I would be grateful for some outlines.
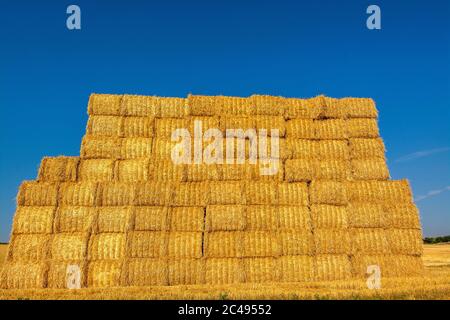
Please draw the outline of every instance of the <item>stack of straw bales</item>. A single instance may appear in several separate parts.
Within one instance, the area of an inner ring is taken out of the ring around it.
[[[384,147],[377,127],[377,112],[372,100],[356,98],[335,99],[321,96],[309,99],[256,96],[245,98],[218,96],[190,96],[186,99],[141,96],[92,94],[89,103],[89,118],[79,157],[46,158],[42,161],[37,180],[24,182],[20,187],[8,256],[0,281],[2,288],[66,288],[68,266],[76,266],[80,272],[82,287],[100,287],[314,281],[342,280],[365,277],[368,265],[379,265],[383,276],[409,276],[421,273],[421,231],[418,212],[413,202],[408,182],[389,180]],[[174,129],[185,128],[192,132],[194,120],[202,120],[203,128],[236,129],[278,129],[280,134],[280,169],[275,176],[261,176],[256,164],[208,164],[176,165],[171,160],[171,134]]]

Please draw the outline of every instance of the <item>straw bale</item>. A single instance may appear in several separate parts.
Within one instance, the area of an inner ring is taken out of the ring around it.
[[[294,118],[303,119],[316,119],[320,117],[323,111],[324,106],[323,103],[323,97],[319,96],[314,98],[307,99],[287,98],[285,101],[286,106],[285,107],[285,115],[287,119],[296,119]]]
[[[203,259],[173,259],[169,260],[168,267],[168,279],[169,285],[189,285],[200,284],[204,283],[205,275],[205,263]]]
[[[54,235],[51,241],[51,259],[60,261],[81,260],[85,259],[87,254],[88,245],[89,237],[89,233],[60,233]]]
[[[90,231],[92,227],[93,222],[96,216],[97,209],[92,207],[68,206],[60,206],[57,210],[55,218],[55,225],[54,223],[55,232],[69,233],[76,232],[83,232]]]
[[[314,228],[314,234],[315,252],[318,254],[351,254],[351,235],[348,229],[344,228],[334,229],[324,229]]]
[[[193,116],[189,118],[189,127],[182,127],[188,129],[193,139],[194,137],[195,122],[201,122],[202,134],[204,134],[207,130],[212,129],[219,129],[220,131],[220,124],[219,117],[217,116]]]
[[[89,117],[88,122],[86,129],[86,134],[91,136],[106,137],[119,137],[123,136],[124,122],[125,117],[117,116],[111,116],[93,115]]]
[[[302,255],[300,256],[283,256],[279,258],[279,263],[281,271],[280,274],[280,282],[293,282],[314,281],[315,257]]]
[[[314,122],[314,120],[310,119],[294,119],[286,121],[286,135],[288,138],[309,139],[316,139],[316,132]]]
[[[378,118],[378,112],[376,108],[375,103],[372,99],[368,98],[344,98],[339,100],[345,105],[345,109],[347,110],[347,116],[350,118]]]
[[[128,262],[127,267],[128,284],[131,286],[143,286],[168,285],[168,263],[166,259],[157,258],[153,259],[132,259]]]
[[[316,271],[315,273],[317,281],[327,281],[342,280],[346,280],[350,279],[352,275],[351,264],[348,255],[317,255],[315,264],[316,266]]]
[[[244,270],[246,278],[246,283],[251,283],[272,282],[277,280],[277,267],[276,269],[277,264],[276,259],[271,257],[265,258],[247,258],[243,259],[244,265]]]
[[[222,205],[244,204],[246,199],[245,198],[244,184],[239,183],[241,182],[229,181],[213,181],[208,184],[209,195],[209,199],[208,204],[215,205],[223,204]]]
[[[191,122],[189,118],[156,118],[155,121],[155,136],[159,138],[169,139],[170,140],[173,132],[177,129],[185,129],[189,130]]]
[[[385,160],[385,147],[382,138],[350,138],[349,141],[349,145],[350,155],[352,159],[357,160],[361,160],[369,158],[377,158]]]
[[[244,257],[257,257],[278,256],[282,249],[277,241],[273,241],[275,235],[273,232],[259,231],[246,231],[242,233],[242,248]]]
[[[219,231],[217,232],[211,232],[205,233],[204,246],[204,256],[207,257],[219,258],[234,257],[242,257],[244,248],[243,247],[243,232],[237,231]]]
[[[359,228],[380,228],[387,227],[386,215],[387,215],[382,205],[378,204],[364,203],[350,203],[348,207],[349,217],[349,223],[351,227]]]
[[[88,287],[98,288],[105,287],[116,287],[120,286],[121,282],[121,277],[122,265],[123,265],[121,261],[113,260],[101,260],[99,261],[94,261],[89,263],[88,272]]]
[[[37,181],[57,182],[76,181],[77,177],[77,169],[79,161],[79,157],[45,157],[42,161],[39,170],[38,177]]]
[[[92,235],[89,245],[89,260],[109,260],[120,259],[125,256],[126,246],[126,235],[123,233],[103,233],[99,234]]]
[[[80,282],[82,288],[86,287],[87,269],[87,265],[86,261],[76,260],[72,260],[70,261],[51,261],[49,265],[48,273],[47,288],[60,289],[67,289],[68,287],[67,280],[68,282],[68,266],[77,266],[80,271]]]
[[[53,229],[53,221],[56,208],[52,206],[45,207],[18,207],[15,215],[13,229],[13,234],[47,233],[46,234],[52,233]]]
[[[123,107],[122,114],[125,116],[139,116],[143,117],[147,116],[151,116],[155,117],[160,115],[160,110],[159,97],[149,96],[128,95],[124,95],[122,101],[122,109]]]
[[[147,157],[151,157],[152,153],[152,138],[124,138],[122,144],[120,154],[120,158],[125,159],[131,159]]]
[[[348,227],[349,223],[349,210],[344,206],[327,205],[321,204],[311,205],[311,213],[313,221],[314,228],[333,229],[344,229]]]
[[[319,204],[342,205],[346,205],[348,202],[348,197],[346,188],[346,184],[342,182],[332,181],[327,181],[315,180],[311,182],[309,191],[310,193],[310,200],[312,204]]]
[[[412,203],[412,196],[409,184],[407,180],[392,180],[390,181],[351,181],[347,182],[347,192],[349,201],[356,202],[388,203],[406,203],[404,204]]]
[[[172,204],[175,206],[204,206],[208,203],[208,199],[209,191],[208,184],[199,182],[189,182],[185,183],[177,184],[173,192]]]
[[[202,232],[170,232],[168,240],[168,257],[177,258],[198,258],[202,257]]]
[[[121,105],[122,97],[121,95],[99,94],[91,94],[88,105],[88,111],[89,115],[121,115]]]
[[[147,258],[162,257],[167,255],[168,243],[168,233],[164,232],[150,231],[152,232],[144,231],[135,231],[130,233],[129,256],[133,258]]]
[[[166,205],[169,204],[173,190],[174,186],[170,183],[166,182],[154,182],[150,182],[140,183],[136,185],[136,205],[141,206]]]
[[[242,259],[234,258],[213,258],[209,259],[206,259],[206,274],[205,279],[207,284],[226,284],[241,283],[245,281],[245,275],[244,264]]]
[[[131,229],[132,219],[132,207],[98,207],[97,227],[96,231],[101,233],[114,232],[125,232]]]
[[[86,159],[80,161],[78,172],[78,177],[79,181],[90,181],[94,182],[101,181],[112,181],[114,178],[114,168],[115,160],[109,159]]]
[[[134,230],[139,231],[165,231],[169,230],[168,213],[168,207],[147,207],[144,206],[140,207],[133,207],[135,217],[134,226]]]
[[[169,210],[170,224],[170,231],[190,231],[194,232],[203,231],[204,227],[205,212],[203,207],[174,207]]]
[[[304,230],[286,231],[282,231],[278,232],[281,242],[282,255],[286,256],[289,255],[312,255],[314,252],[314,239],[311,230],[305,229]],[[276,241],[271,240],[275,243]]]
[[[278,199],[277,184],[272,182],[264,182],[250,181],[246,183],[244,192],[245,196],[245,200],[247,204],[276,204]]]
[[[241,231],[245,229],[246,225],[245,207],[238,205],[209,205],[206,209],[206,220],[205,231],[209,232],[214,231]]]
[[[387,254],[391,253],[390,242],[389,244],[388,239],[389,233],[385,229],[377,228],[353,228],[352,231],[352,250],[353,254]]]
[[[251,206],[246,206],[246,230],[253,231],[274,231],[278,229],[278,211],[277,207],[260,205],[255,205]]]
[[[392,204],[384,206],[385,214],[384,218],[387,226],[392,228],[407,229],[420,229],[421,225],[420,226],[419,213],[417,207],[413,204]]]
[[[314,134],[315,139],[346,139],[348,138],[346,127],[347,127],[345,120],[339,119],[326,119],[324,120],[314,120],[313,124]]]
[[[278,130],[278,137],[284,137],[286,133],[286,123],[283,116],[254,116],[256,128],[260,134],[262,130],[266,130],[268,136],[272,136],[272,130]]]
[[[24,181],[21,185],[19,191],[17,198],[17,206],[56,206],[57,202],[58,192],[58,184],[45,182]]]
[[[376,265],[380,267],[381,275],[383,277],[395,277],[418,276],[422,275],[424,268],[420,257],[397,255],[369,255],[359,254],[351,257],[353,274],[357,277],[366,280],[369,275],[367,271],[368,266]]]
[[[343,119],[347,117],[348,115],[348,111],[345,105],[342,100],[342,99],[333,98],[329,97],[324,97],[324,106],[323,111],[321,115],[322,116],[326,118],[338,118]]]
[[[43,261],[48,258],[49,254],[49,248],[51,236],[46,234],[23,234],[19,235],[13,235],[11,239],[11,244],[8,252],[7,261],[20,262],[36,262]]]
[[[349,159],[349,150],[347,142],[343,140],[316,140],[294,139],[288,139],[288,144],[292,151],[292,158],[297,159],[302,158],[300,159],[335,160],[345,160]]]
[[[327,160],[321,161],[309,159],[294,159],[290,160],[286,160],[285,167],[285,178],[287,182],[300,181],[310,181],[314,179],[326,179],[341,180],[346,179],[349,175],[349,167],[347,161],[341,160]]]
[[[86,182],[81,183],[63,183],[60,190],[60,198],[59,205],[80,206],[92,206],[96,205],[96,199],[98,186],[96,183]]]
[[[211,96],[189,95],[188,98],[188,104],[192,115],[203,116],[208,116],[221,114],[238,115],[245,115],[253,113],[252,111],[253,108],[251,99],[247,98],[236,97],[220,96]]]
[[[161,181],[165,181],[184,182],[188,181],[188,167],[192,167],[193,165],[187,166],[189,165],[177,164],[174,163],[170,160],[157,160],[155,161],[151,161],[150,166],[150,175],[152,180]]]
[[[216,169],[218,173],[217,175],[220,180],[249,180],[256,179],[259,174],[259,166],[250,164],[247,162],[243,164],[223,164],[215,166],[209,166],[210,170],[215,173],[212,169]],[[194,166],[189,166],[192,167]]]
[[[219,123],[220,130],[225,133],[227,128],[228,129],[241,129],[245,132],[249,129],[256,129],[256,121],[255,117],[244,116],[240,116],[226,115],[227,114],[220,116]]]
[[[169,161],[172,162],[172,152],[173,148],[177,145],[177,142],[173,142],[169,139],[163,138],[154,138],[153,142],[152,151],[152,157],[156,159]],[[183,157],[183,154],[179,155]],[[192,148],[192,143],[191,146]]]
[[[376,119],[360,118],[350,119],[346,120],[347,124],[346,126],[349,139],[350,138],[379,138],[379,133],[378,124]]]
[[[115,175],[118,180],[124,182],[140,182],[149,180],[150,176],[150,159],[146,158],[138,159],[121,160],[117,162],[116,171]]]
[[[128,138],[137,137],[146,138],[153,137],[154,125],[154,118],[150,117],[123,117],[123,136]]]
[[[389,171],[387,167],[385,159],[373,158],[374,159],[354,160],[351,161],[351,175],[352,179],[359,180],[385,180],[389,179]]]
[[[265,95],[251,95],[250,99],[254,107],[254,111],[256,115],[265,115],[280,116],[284,116],[285,111],[286,99],[282,97]]]
[[[89,135],[85,135],[83,138],[80,153],[82,158],[106,159],[110,159],[119,158],[121,154],[122,143],[123,139],[115,137],[102,137]]]
[[[279,230],[311,230],[311,220],[310,211],[308,207],[304,206],[289,206],[281,205],[283,206],[272,207],[277,212],[278,226]]]
[[[129,183],[119,182],[106,182],[100,184],[99,188],[101,192],[101,202],[102,206],[122,206],[133,205],[136,201],[137,185]]]
[[[169,117],[178,118],[182,118],[190,114],[190,110],[187,103],[187,99],[183,98],[171,98],[161,97],[159,98],[160,112],[160,116],[163,118]]]
[[[423,253],[423,248],[422,233],[420,229],[390,229],[387,233],[388,242],[392,250],[392,253],[396,254],[415,255],[419,256]]]
[[[278,204],[283,205],[299,205],[306,206],[309,204],[308,187],[306,183],[300,183],[281,183],[276,186],[277,192],[277,200]]]
[[[11,289],[38,289],[45,288],[46,284],[46,280],[47,266],[45,263],[16,263],[6,262],[1,274],[0,281],[0,288]]]
[[[396,255],[392,257],[392,263],[397,271],[396,274],[398,276],[423,276],[425,271],[422,259],[418,256],[402,255]]]
[[[192,164],[186,166],[186,181],[193,182],[205,181],[216,180],[221,180],[221,172],[219,169],[219,165],[209,164]],[[179,164],[177,168],[182,168]]]

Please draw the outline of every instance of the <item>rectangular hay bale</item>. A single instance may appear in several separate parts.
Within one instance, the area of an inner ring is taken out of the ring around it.
[[[77,169],[79,161],[79,157],[46,157],[42,159],[38,175],[38,181],[55,182],[61,182],[72,181],[72,182],[77,180]]]
[[[112,181],[114,178],[114,169],[115,161],[111,159],[85,159],[80,161],[80,164],[78,170],[78,177],[79,181],[90,181],[94,182],[105,181]]]
[[[391,254],[391,247],[388,238],[389,234],[385,229],[377,228],[355,228],[351,230],[352,234],[352,250],[353,254]]]
[[[211,232],[205,233],[204,246],[204,256],[207,257],[218,258],[239,257],[243,256],[243,232],[237,231],[219,231],[217,232]]]
[[[88,244],[89,240],[89,233],[60,233],[54,235],[51,240],[51,259],[60,261],[81,260],[85,259],[87,255]]]
[[[113,159],[121,157],[121,151],[123,139],[115,137],[109,137],[93,136],[88,134],[83,137],[80,153],[81,158],[88,159]]]
[[[71,206],[66,205],[58,207],[55,218],[55,232],[61,233],[65,233],[86,232],[91,231],[93,223],[96,217],[97,213],[97,209],[93,207]]]
[[[21,184],[17,197],[17,206],[56,206],[57,202],[58,194],[58,183],[43,182],[25,181]]]
[[[342,182],[332,181],[327,181],[315,180],[311,182],[309,190],[311,204],[318,204],[341,205],[346,205],[348,202],[348,197],[346,188],[346,184]]]
[[[411,255],[420,256],[423,252],[423,248],[422,233],[420,229],[389,229],[387,233],[387,240],[391,249],[393,254]]]
[[[148,258],[163,257],[167,255],[168,245],[168,233],[163,231],[164,232],[153,231],[149,232],[145,231],[135,231],[130,233],[129,238],[130,236],[129,255],[132,258]]]
[[[86,261],[77,260],[61,261],[56,261],[52,260],[49,264],[47,286],[47,288],[56,289],[70,289],[73,282],[71,282],[72,278],[77,276],[73,273],[75,269],[78,274],[79,272],[80,280],[80,284],[81,288],[86,287],[87,273],[87,265]]]
[[[202,257],[202,232],[170,232],[168,240],[168,257],[175,258],[198,258]]]
[[[314,252],[314,239],[311,230],[306,229],[302,230],[282,231],[277,232],[281,243],[282,251],[282,255],[286,256],[289,255],[312,255]]]
[[[86,129],[86,134],[91,136],[106,137],[123,137],[124,119],[126,118],[119,116],[90,115]]]
[[[37,207],[18,207],[14,218],[13,231],[14,234],[44,233],[49,234],[53,232],[53,221],[56,209],[56,207],[52,206],[46,206],[42,207],[41,206]]]
[[[362,202],[358,203],[354,202],[349,204],[348,208],[349,216],[349,223],[351,227],[358,228],[384,228],[388,226],[387,224],[386,217],[387,215],[382,205],[378,204],[366,203]]]
[[[355,118],[346,120],[347,124],[346,126],[347,132],[349,138],[379,138],[379,133],[378,124],[376,119],[362,118]]]
[[[315,250],[316,254],[351,254],[351,234],[349,230],[345,228],[335,229],[323,229],[315,228],[314,231],[314,238]]]
[[[45,261],[49,257],[49,253],[51,238],[51,236],[46,234],[23,234],[19,235],[13,235],[11,239],[11,244],[8,252],[7,261],[18,262],[38,262]]]
[[[205,277],[206,283],[211,284],[226,284],[241,283],[245,281],[245,273],[243,259],[235,258],[207,258],[206,261],[206,273]]]
[[[169,211],[168,207],[154,207],[142,206],[140,207],[133,207],[135,217],[134,226],[134,230],[139,231],[169,231],[168,213]]]
[[[371,158],[376,158],[385,160],[385,147],[382,138],[349,138],[349,144],[350,154],[351,158],[355,160]]]
[[[305,255],[298,255],[296,256],[283,256],[279,258],[280,272],[280,282],[308,282],[314,280],[315,258],[311,256]]]
[[[203,259],[170,259],[168,265],[168,279],[169,285],[188,285],[203,284],[205,277],[205,264]]]
[[[205,231],[209,232],[214,231],[241,231],[245,229],[246,225],[245,207],[238,205],[208,205],[206,209],[206,220]]]
[[[352,277],[352,273],[351,264],[348,255],[317,255],[315,264],[316,268],[315,275],[316,281],[326,281],[343,280],[347,280]]]
[[[96,232],[102,233],[115,232],[125,232],[130,230],[132,226],[132,207],[98,207],[97,225]]]
[[[105,182],[99,184],[100,195],[100,199],[102,206],[125,206],[134,205],[136,201],[136,195],[138,186],[134,184],[122,182]]]
[[[100,94],[91,94],[88,104],[88,111],[89,115],[121,115],[122,95]]]
[[[276,188],[277,192],[277,203],[280,205],[297,205],[308,206],[309,202],[308,187],[306,183],[300,182],[295,183],[281,183],[277,184]]]
[[[43,289],[46,285],[46,281],[47,265],[44,263],[21,263],[23,262],[16,263],[6,262],[1,273],[0,282],[0,288],[9,289]]]
[[[149,180],[150,176],[150,158],[145,158],[143,159],[135,159],[121,160],[117,162],[116,173],[115,175],[118,180],[122,182],[141,182]]]
[[[346,229],[349,225],[349,213],[346,206],[341,206],[323,204],[315,204],[311,206],[311,215],[313,220],[314,228],[321,229]]]
[[[127,265],[127,270],[128,284],[131,286],[141,287],[146,286],[158,286],[168,285],[168,269],[169,267],[167,259],[157,258],[152,259],[130,259]]]
[[[169,211],[170,227],[170,231],[181,231],[202,232],[204,228],[203,226],[204,224],[205,213],[203,207],[172,207]]]
[[[117,287],[121,285],[123,262],[115,260],[100,260],[90,262],[88,268],[88,287],[97,288],[104,288]]]
[[[388,181],[351,181],[347,182],[347,192],[349,201],[354,202],[388,203],[403,203],[405,204],[412,203],[412,195],[408,180],[390,180]]]
[[[126,249],[126,237],[125,233],[99,233],[101,234],[96,234],[91,237],[88,250],[88,254],[89,260],[116,260],[124,258]]]
[[[388,180],[390,176],[388,168],[385,160],[381,159],[373,158],[374,159],[355,160],[351,160],[351,178],[355,180]]]
[[[277,280],[277,268],[276,270],[277,263],[276,259],[272,257],[267,257],[265,258],[247,258],[243,259],[244,264],[245,282],[250,283],[273,282]]]

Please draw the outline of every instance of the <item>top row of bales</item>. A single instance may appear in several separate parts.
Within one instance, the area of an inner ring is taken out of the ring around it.
[[[339,119],[354,118],[377,118],[378,114],[374,101],[368,98],[343,98],[339,99],[322,96],[306,99],[290,98],[262,95],[253,95],[247,98],[222,96],[208,96],[190,95],[186,98],[173,98],[150,96],[124,95],[92,94],[89,101],[88,111],[89,115],[134,116],[142,116],[180,118],[191,115],[196,116],[231,115],[242,116],[263,115],[282,116],[286,119],[320,119],[335,118]]]

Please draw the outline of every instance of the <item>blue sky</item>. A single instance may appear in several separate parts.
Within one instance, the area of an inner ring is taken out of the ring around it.
[[[308,97],[323,94],[336,97],[351,96],[373,97],[380,112],[380,129],[387,148],[388,165],[394,179],[409,178],[420,209],[424,232],[428,236],[450,234],[450,46],[450,2],[445,0],[409,1],[282,1],[156,1],[48,1],[44,4],[20,0],[1,3],[0,15],[0,241],[7,241],[15,208],[15,197],[21,180],[35,179],[42,156],[77,155],[87,119],[86,110],[90,92],[144,94],[168,96],[185,96],[189,93],[245,96],[255,93],[300,97]],[[82,13],[82,31],[69,31],[66,27],[66,7],[71,4],[80,5]],[[382,15],[382,30],[366,29],[366,7],[371,4],[380,5]]]

